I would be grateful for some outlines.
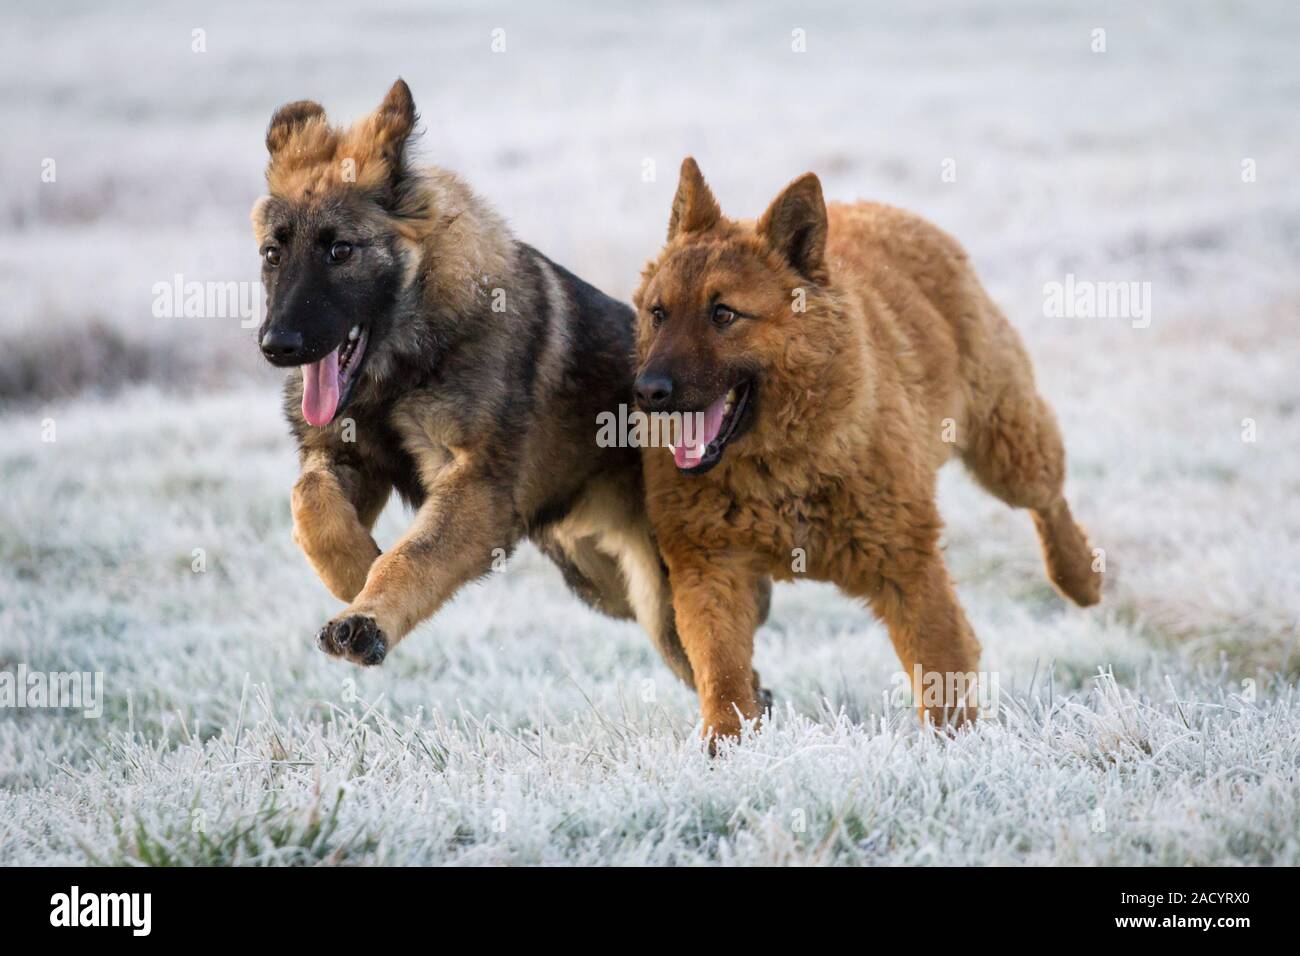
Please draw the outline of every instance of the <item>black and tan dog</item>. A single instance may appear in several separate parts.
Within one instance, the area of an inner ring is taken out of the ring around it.
[[[558,564],[571,588],[599,611],[640,622],[677,676],[692,684],[691,668],[675,635],[666,573],[645,515],[638,449],[596,446],[597,415],[631,401],[634,313],[512,237],[505,224],[452,173],[408,164],[408,147],[417,118],[409,88],[399,79],[376,111],[347,129],[331,126],[316,102],[292,102],[274,113],[267,135],[269,195],[257,201],[251,217],[261,249],[268,306],[259,344],[269,362],[292,369],[285,387],[287,417],[299,445],[302,473],[291,494],[295,538],[328,588],[349,606],[321,630],[317,641],[325,651],[360,664],[377,664],[410,630],[527,536]],[[394,488],[417,511],[412,526],[389,552],[381,554],[369,531]]]

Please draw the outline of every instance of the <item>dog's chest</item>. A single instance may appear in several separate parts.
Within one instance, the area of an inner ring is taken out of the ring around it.
[[[820,488],[797,491],[769,488],[750,491],[719,490],[702,512],[714,516],[708,523],[727,539],[726,545],[766,556],[780,564],[813,551],[823,551],[836,534],[835,528],[843,522],[843,507],[829,490]]]

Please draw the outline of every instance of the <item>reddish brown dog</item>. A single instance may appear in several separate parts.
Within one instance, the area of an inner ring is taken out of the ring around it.
[[[759,614],[753,596],[760,578],[825,580],[866,601],[884,621],[905,671],[952,690],[978,668],[979,647],[955,594],[939,550],[941,522],[935,503],[936,471],[948,458],[959,455],[984,488],[1012,506],[1030,509],[1041,539],[1049,577],[1066,596],[1085,607],[1099,601],[1102,581],[1086,538],[1063,497],[1065,452],[1054,414],[1036,390],[1030,361],[1018,336],[982,287],[961,247],[941,230],[908,213],[871,203],[825,205],[818,179],[810,173],[789,184],[756,223],[725,218],[693,159],[683,163],[665,248],[646,268],[635,301],[639,314],[637,400],[646,412],[699,412],[703,432],[672,450],[648,449],[644,458],[649,511],[669,572],[679,633],[694,672],[707,735],[737,735],[742,720],[759,717],[750,662]],[[950,692],[937,702],[917,689],[921,718],[954,725],[974,714],[970,699]]]

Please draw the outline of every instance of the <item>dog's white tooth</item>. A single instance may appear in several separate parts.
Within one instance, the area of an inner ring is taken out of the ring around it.
[[[351,329],[349,333],[348,337],[350,341],[354,341],[358,338],[360,333],[360,329],[359,325],[354,325]]]
[[[726,400],[726,404],[729,406],[734,402],[735,398],[735,390],[733,387],[727,394]]]

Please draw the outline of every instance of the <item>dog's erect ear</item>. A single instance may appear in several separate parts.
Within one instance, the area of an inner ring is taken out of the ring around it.
[[[411,95],[411,89],[402,78],[398,77],[378,108],[374,113],[374,137],[384,145],[394,147],[399,160],[419,116],[415,113],[415,100]]]
[[[825,280],[825,249],[828,230],[827,213],[820,183],[815,173],[808,173],[792,181],[772,203],[757,223],[757,232],[801,274],[816,281]]]
[[[394,208],[401,203],[407,184],[407,147],[420,117],[415,111],[415,100],[411,95],[411,89],[402,78],[398,77],[378,108],[370,116],[368,121],[370,138],[383,162],[390,194],[385,202]]]
[[[276,111],[271,120],[266,135],[266,144],[269,152],[274,155],[283,149],[296,129],[311,121],[324,118],[325,114],[324,108],[314,101],[302,100],[283,105]]]
[[[683,160],[677,192],[673,202],[667,236],[669,241],[679,234],[706,230],[718,222],[721,217],[720,207],[706,183],[696,162],[691,156]]]

